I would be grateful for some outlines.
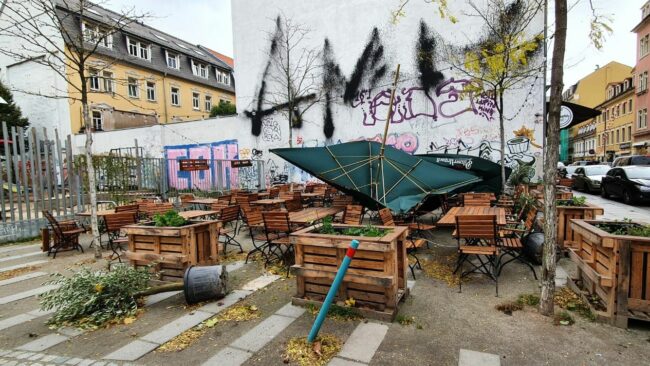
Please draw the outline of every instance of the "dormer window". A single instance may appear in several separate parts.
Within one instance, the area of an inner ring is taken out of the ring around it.
[[[128,51],[130,55],[136,57],[149,61],[151,61],[151,45],[131,38],[126,36],[127,41],[127,45]]]
[[[84,41],[95,44],[102,47],[108,48],[112,48],[112,35],[107,29],[103,28],[98,25],[86,22],[82,22],[82,32]]]
[[[208,66],[205,64],[199,63],[194,60],[191,60],[192,67],[192,71],[195,76],[197,76],[208,79]]]
[[[230,76],[228,72],[220,71],[221,70],[216,70],[216,77],[218,82],[227,85],[231,84],[230,83]]]
[[[180,69],[180,62],[179,55],[176,53],[171,52],[166,50],[166,62],[168,67],[171,68],[176,69]]]

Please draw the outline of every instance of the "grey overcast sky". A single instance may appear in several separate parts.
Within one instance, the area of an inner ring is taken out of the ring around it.
[[[568,20],[567,51],[565,61],[565,87],[571,85],[594,70],[597,64],[601,66],[613,60],[629,65],[634,66],[636,54],[636,37],[630,31],[641,19],[640,8],[646,0],[592,0],[599,14],[610,16],[613,33],[607,39],[602,50],[596,50],[588,38],[591,13],[588,0],[569,0],[570,10]],[[230,0],[108,0],[103,5],[111,9],[118,11],[135,7],[137,11],[152,14],[147,24],[194,44],[201,44],[229,56],[233,55],[233,48]],[[549,26],[553,26],[552,8],[549,12]]]
[[[230,0],[106,0],[105,2],[101,2],[102,6],[115,11],[122,11],[135,8],[136,13],[148,13],[151,17],[145,23],[153,27],[182,39],[190,43],[203,45],[228,56],[233,56],[233,45]]]

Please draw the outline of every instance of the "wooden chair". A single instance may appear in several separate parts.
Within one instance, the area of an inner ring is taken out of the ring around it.
[[[173,205],[170,201],[166,203],[145,203],[139,204],[139,212],[143,215],[145,219],[151,219],[157,214],[163,214],[169,211],[173,210]]]
[[[268,256],[265,251],[268,246],[266,242],[266,237],[264,234],[264,222],[261,209],[257,206],[252,206],[244,210],[245,218],[244,216],[244,221],[249,230],[249,234],[254,248],[248,252],[245,263],[247,263],[250,256],[257,252],[261,253],[265,259],[265,261],[268,260]],[[262,244],[258,246],[258,242],[262,242]]]
[[[488,207],[491,205],[490,198],[490,194],[470,193],[465,193],[463,196],[463,206],[475,206]]]
[[[135,214],[136,218],[139,214],[139,205],[137,204],[131,204],[127,205],[115,206],[115,213],[130,212]]]
[[[220,219],[223,225],[219,232],[219,237],[224,236],[223,244],[224,246],[224,255],[226,254],[228,245],[239,247],[241,253],[243,253],[243,249],[241,244],[237,241],[235,237],[237,232],[240,214],[240,205],[233,205],[225,207],[221,210]],[[226,229],[227,224],[232,227],[230,229]]]
[[[300,211],[304,209],[302,204],[300,200],[294,199],[293,200],[289,200],[285,201],[284,205],[287,211],[290,212],[296,212]]]
[[[495,282],[496,292],[496,297],[498,295],[499,253],[497,245],[498,239],[498,231],[496,221],[496,215],[458,215],[456,218],[456,228],[454,235],[457,241],[458,249],[458,258],[456,267],[454,273],[459,272],[459,292],[462,292],[462,279],[466,276],[472,273],[482,273]],[[461,270],[464,263],[470,264],[472,268],[466,271]],[[481,264],[477,264],[469,260],[470,256],[475,256]]]
[[[262,212],[267,243],[266,243],[269,248],[269,255],[265,264],[266,267],[271,260],[271,256],[274,255],[287,266],[287,278],[289,274],[289,268],[291,264],[290,257],[292,253],[292,246],[289,239],[289,236],[292,230],[289,219],[289,213],[285,211],[268,211],[266,212]],[[286,251],[281,248],[286,246]]]
[[[217,197],[218,200],[221,201],[229,203],[233,200],[233,195],[231,194],[225,194]]]
[[[354,225],[360,225],[362,221],[363,213],[363,206],[359,205],[347,205],[344,212],[343,219],[343,224]]]
[[[419,259],[416,254],[417,249],[422,248],[426,244],[426,240],[421,238],[414,238],[410,232],[407,238],[412,244],[406,249],[407,255],[409,255],[416,260],[414,264],[409,264],[409,268],[414,280],[415,280],[414,268],[422,269]],[[395,223],[392,213],[389,208],[379,209],[379,216],[384,226],[404,226]]]
[[[278,187],[273,187],[269,189],[269,197],[270,199],[277,198],[280,192],[280,188]]]
[[[117,213],[104,216],[104,220],[108,237],[108,244],[113,253],[111,255],[111,260],[117,258],[120,263],[122,263],[120,253],[117,251],[123,251],[122,244],[128,243],[128,238],[121,235],[123,227],[129,225],[137,223],[137,215],[136,211],[125,211],[123,212]]]
[[[180,205],[181,209],[188,209],[193,205],[189,202],[195,199],[195,198],[194,194],[188,193],[184,193],[186,194],[181,194],[179,195]]]
[[[53,258],[56,258],[57,253],[62,250],[71,250],[75,249],[79,250],[83,253],[83,249],[78,240],[80,234],[86,232],[86,229],[78,226],[74,220],[62,221],[56,220],[48,210],[42,211],[44,217],[48,220],[53,234],[53,244],[48,251],[48,256],[52,253],[54,253]]]
[[[214,211],[218,211],[219,212],[218,216],[220,215],[222,210],[227,207],[230,206],[229,200],[223,200],[219,199],[215,202],[214,202],[210,205],[210,209]]]
[[[522,228],[511,227],[503,228],[500,232],[498,244],[502,252],[501,257],[505,255],[511,255],[510,259],[500,264],[499,273],[504,266],[509,263],[514,261],[518,261],[527,265],[533,273],[535,279],[537,280],[536,272],[533,266],[526,258],[523,253],[523,244],[522,239],[527,235],[534,231],[534,226],[538,211],[536,207],[532,206],[528,211]],[[498,260],[501,262],[501,258]]]
[[[279,196],[280,199],[283,199],[287,201],[296,199],[301,200],[301,196],[300,192],[280,191]]]

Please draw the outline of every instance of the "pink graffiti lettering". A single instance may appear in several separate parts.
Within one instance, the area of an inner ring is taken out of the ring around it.
[[[386,140],[387,145],[407,153],[411,154],[415,153],[417,149],[419,144],[418,137],[414,134],[410,132],[399,134],[397,133],[389,134]],[[364,137],[360,137],[351,141],[373,141],[381,143],[382,141],[382,135],[380,134],[374,135],[376,136],[366,138]]]

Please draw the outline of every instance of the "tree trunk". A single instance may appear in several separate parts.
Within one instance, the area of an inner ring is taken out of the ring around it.
[[[548,122],[546,128],[546,140],[544,144],[544,227],[545,240],[543,250],[543,258],[540,303],[540,314],[552,317],[554,313],[554,295],[555,289],[557,222],[556,201],[556,190],[555,185],[558,159],[559,155],[559,126],[563,84],[563,68],[566,42],[567,20],[567,0],[555,0],[555,29],[551,76],[551,88],[549,104]]]
[[[100,237],[98,225],[97,208],[97,197],[95,177],[95,173],[92,158],[92,128],[93,128],[86,96],[82,96],[82,105],[84,122],[86,138],[85,147],[86,166],[87,170],[91,213],[91,227],[93,238],[94,250],[95,258],[101,258],[102,252],[100,242]]]
[[[501,154],[500,161],[501,169],[502,189],[502,193],[505,193],[506,183],[505,156],[505,133],[504,124],[503,107],[504,103],[503,96],[503,89],[502,89],[496,93],[498,93],[499,117],[500,146]]]

